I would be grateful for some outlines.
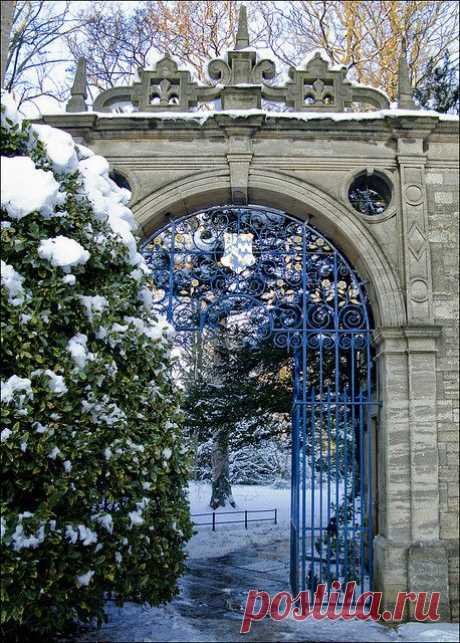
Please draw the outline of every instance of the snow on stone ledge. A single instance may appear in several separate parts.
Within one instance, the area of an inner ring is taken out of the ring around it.
[[[286,119],[306,121],[331,120],[338,122],[364,121],[371,120],[383,120],[387,118],[400,118],[404,117],[423,118],[436,118],[440,121],[459,122],[459,115],[445,114],[430,110],[386,109],[362,112],[281,112],[258,109],[236,110],[210,111],[199,110],[192,112],[133,112],[128,114],[124,113],[98,112],[83,112],[73,113],[72,116],[95,116],[99,119],[155,119],[167,121],[192,121],[203,125],[209,120],[219,116],[226,116],[233,119],[244,118],[249,118],[253,116],[261,116],[267,119]],[[52,115],[47,115],[47,118],[52,118]]]
[[[55,206],[63,202],[63,195],[59,191],[60,186],[51,172],[36,168],[31,158],[19,156],[13,157],[2,157],[1,162],[2,169],[1,176],[1,207],[5,209],[11,218],[19,220],[35,211],[44,216],[52,216]]]

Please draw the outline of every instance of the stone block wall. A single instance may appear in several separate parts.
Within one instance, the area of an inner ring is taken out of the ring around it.
[[[435,322],[442,330],[438,345],[437,368],[437,425],[439,464],[440,538],[446,546],[449,558],[449,589],[452,619],[459,619],[459,472],[459,381],[458,376],[459,362],[458,313],[459,301],[459,215],[458,172],[454,170],[436,168],[435,170],[428,169],[426,176],[429,220],[429,238],[431,254],[433,281],[433,306]]]

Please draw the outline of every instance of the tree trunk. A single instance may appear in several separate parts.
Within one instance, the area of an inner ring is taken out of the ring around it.
[[[1,3],[1,86],[3,89],[4,83],[5,75],[9,44],[13,18],[16,0],[2,0]]]
[[[214,443],[212,457],[212,492],[210,504],[211,508],[215,509],[219,507],[224,507],[228,504],[233,507],[237,506],[232,495],[229,473],[229,467],[228,446],[227,441],[220,433],[214,438]]]

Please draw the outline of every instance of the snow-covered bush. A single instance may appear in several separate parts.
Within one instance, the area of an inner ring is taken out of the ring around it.
[[[171,598],[176,592],[176,581],[183,569],[183,546],[191,533],[184,487],[188,467],[181,443],[177,403],[170,379],[170,328],[151,314],[146,266],[136,247],[133,216],[126,204],[130,194],[110,181],[106,160],[75,144],[69,135],[53,128],[23,123],[9,95],[2,95],[2,221],[1,225],[2,423],[2,623],[3,633],[21,638],[31,630],[35,635],[60,632],[72,621],[103,617],[103,597],[109,592],[121,603],[127,599],[157,604]]]
[[[231,484],[272,484],[290,479],[290,445],[274,439],[260,442],[256,445],[247,445],[237,448],[231,448],[229,455],[229,475]],[[193,480],[212,480],[212,463],[213,441],[207,440],[196,447],[192,474]]]
[[[274,440],[268,440],[256,445],[248,445],[230,453],[229,461],[230,479],[233,484],[269,484],[281,479],[285,479],[290,477],[290,449],[279,442]]]
[[[194,454],[191,472],[191,478],[198,481],[211,480],[212,478],[212,464],[213,442],[211,438],[200,444],[192,446],[192,451]]]

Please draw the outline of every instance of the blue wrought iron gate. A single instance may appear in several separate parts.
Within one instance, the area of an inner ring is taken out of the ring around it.
[[[208,209],[170,222],[143,245],[143,253],[151,270],[156,307],[180,333],[219,332],[224,321],[245,318],[249,342],[271,341],[291,352],[293,374],[290,580],[293,592],[315,589],[319,583],[356,581],[358,591],[372,588],[374,420],[373,413],[371,323],[365,288],[342,254],[312,226],[278,211],[257,207],[222,206]]]

